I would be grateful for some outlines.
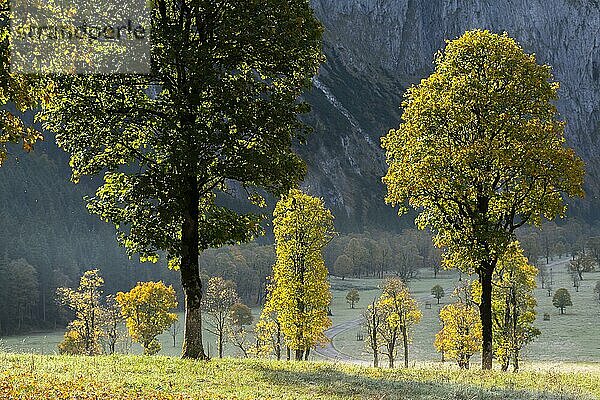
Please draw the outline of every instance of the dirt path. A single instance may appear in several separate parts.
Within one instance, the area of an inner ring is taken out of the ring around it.
[[[334,340],[336,336],[349,330],[359,327],[363,322],[363,317],[352,320],[343,322],[333,326],[325,332],[326,335],[331,341],[324,347],[317,348],[314,352],[325,358],[330,360],[361,365],[371,365],[370,362],[352,356],[341,352],[334,346]],[[423,304],[429,301],[433,302],[435,300],[432,295],[419,297],[418,301]],[[448,288],[444,289],[446,293],[450,293],[454,290]]]
[[[370,365],[370,362],[352,356],[341,352],[334,346],[334,340],[337,335],[358,327],[362,324],[363,320],[361,317],[353,320],[343,322],[333,326],[324,333],[331,340],[325,347],[317,348],[315,353],[329,360],[356,364],[361,365]],[[569,258],[560,258],[549,262],[546,266],[551,267],[559,266],[568,262]],[[419,297],[418,301],[422,304],[429,302],[434,303],[435,299],[430,295]],[[447,295],[453,292],[455,288],[443,288]]]

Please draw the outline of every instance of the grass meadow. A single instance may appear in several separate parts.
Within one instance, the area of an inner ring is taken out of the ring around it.
[[[524,350],[523,357],[531,364],[542,362],[551,366],[566,363],[600,362],[600,303],[593,289],[600,276],[600,272],[584,273],[584,280],[580,282],[579,293],[574,289],[566,260],[559,265],[553,266],[553,291],[562,287],[569,289],[574,306],[567,308],[565,315],[560,315],[559,310],[552,305],[552,297],[548,297],[547,290],[539,288],[534,291],[538,302],[536,326],[541,330],[541,335]],[[448,290],[439,307],[433,297],[427,300],[431,305],[430,309],[425,307],[424,298],[428,298],[432,286],[439,284],[446,289],[454,287],[458,280],[458,273],[451,271],[443,271],[435,280],[431,271],[421,270],[418,278],[409,283],[413,297],[418,298],[423,316],[421,323],[415,327],[410,352],[410,357],[413,363],[437,361],[440,357],[433,346],[434,337],[440,328],[438,316],[440,308],[453,301]],[[377,280],[351,280],[339,281],[333,278],[332,287],[339,290],[333,290],[332,317],[334,324],[359,317],[364,308],[380,293]],[[359,359],[370,361],[372,357],[365,350],[363,342],[357,341],[357,333],[362,328],[358,327],[335,336],[333,345],[341,352]],[[364,288],[355,310],[351,310],[344,300],[346,292],[354,283],[358,289]],[[550,316],[550,321],[544,321],[543,316],[547,312]],[[476,356],[471,361],[476,365],[479,361]]]
[[[456,272],[444,271],[434,279],[430,271],[423,270],[409,285],[423,312],[423,320],[415,328],[410,351],[411,369],[377,369],[356,365],[325,362],[313,351],[313,362],[303,363],[253,359],[233,359],[239,354],[230,346],[226,347],[226,359],[201,362],[179,359],[182,335],[177,335],[175,348],[169,332],[159,336],[163,347],[158,357],[142,357],[140,345],[124,342],[119,343],[117,355],[93,357],[56,356],[56,346],[62,339],[62,331],[4,338],[0,345],[0,398],[15,399],[157,399],[325,399],[587,399],[600,398],[600,304],[592,288],[600,277],[600,272],[586,273],[578,293],[573,288],[566,261],[553,267],[553,290],[564,287],[570,291],[574,305],[563,315],[552,305],[545,289],[536,289],[538,304],[538,318],[536,322],[542,333],[525,351],[522,371],[518,374],[479,370],[477,356],[472,359],[472,369],[462,372],[451,362],[441,363],[433,345],[434,336],[439,329],[438,312],[442,306],[452,301],[449,291],[460,278]],[[334,325],[359,318],[365,307],[380,294],[381,281],[376,279],[332,279],[332,321]],[[357,340],[358,326],[336,336],[332,343],[339,351],[359,360],[369,362],[371,356],[365,351],[363,342]],[[355,309],[351,309],[344,298],[350,288],[358,288],[361,298]],[[430,295],[431,286],[441,284],[447,292],[440,305]],[[215,337],[205,331],[205,345],[214,357]],[[542,319],[544,312],[550,315],[549,322]],[[257,307],[253,311],[256,318],[260,311]]]
[[[492,400],[519,399],[525,400],[544,399],[558,400],[600,398],[600,368],[590,366],[586,371],[536,371],[530,370],[515,374],[492,371],[483,372],[476,369],[461,371],[448,365],[424,366],[408,369],[379,369],[342,364],[311,362],[280,362],[256,359],[236,359],[228,358],[203,362],[160,356],[149,357],[124,355],[89,357],[12,354],[2,353],[0,357],[0,367],[4,372],[0,376],[0,398],[13,399],[200,399],[429,399],[488,399]]]
[[[570,291],[574,306],[568,308],[565,315],[559,315],[559,311],[553,305],[545,289],[538,288],[535,293],[538,301],[538,316],[536,325],[542,332],[535,342],[528,346],[523,354],[527,362],[545,362],[554,363],[577,362],[592,362],[600,360],[600,305],[597,295],[592,291],[596,281],[600,280],[600,272],[585,273],[578,293],[573,287],[566,261],[553,267],[553,291],[563,286]],[[434,337],[440,327],[438,316],[440,308],[453,301],[448,290],[454,287],[460,277],[455,271],[442,271],[434,280],[432,270],[421,270],[416,278],[409,283],[413,296],[418,299],[423,315],[421,323],[415,327],[409,356],[414,363],[426,363],[438,361],[439,357],[433,346]],[[341,279],[333,277],[331,281],[333,298],[331,306],[332,314],[331,320],[334,325],[359,318],[367,305],[380,294],[381,279]],[[57,344],[62,340],[63,330],[58,331],[1,338],[1,349],[8,352],[46,354],[56,354]],[[357,333],[362,328],[356,327],[336,336],[333,341],[334,346],[341,352],[356,358],[369,361],[371,356],[366,352],[362,341],[357,341]],[[162,345],[161,355],[170,356],[179,356],[181,347],[182,332],[177,335],[175,348],[171,335],[167,332],[158,337]],[[118,353],[141,354],[142,350],[140,346],[134,343],[123,341],[117,346]],[[352,288],[357,288],[360,292],[360,300],[352,310],[345,300],[346,293]],[[438,306],[435,299],[431,298],[430,291],[435,284],[439,284],[446,289],[446,295]],[[205,330],[205,346],[212,356],[215,352],[215,337]],[[238,352],[230,346],[226,346],[226,356],[238,356]],[[260,314],[260,308],[253,308],[255,319]],[[542,317],[544,313],[550,314],[550,321],[544,321]],[[426,308],[425,302],[431,303],[431,308]],[[179,313],[179,319],[183,322],[183,315]],[[318,361],[319,355],[312,355]],[[479,362],[474,356],[473,363]]]

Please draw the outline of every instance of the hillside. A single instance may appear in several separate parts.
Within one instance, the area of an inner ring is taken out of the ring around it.
[[[595,0],[501,0],[497,1],[395,0],[311,0],[317,15],[325,26],[325,51],[328,60],[315,83],[315,88],[308,97],[315,109],[310,121],[316,130],[306,153],[310,166],[307,184],[315,193],[324,194],[343,228],[366,229],[380,228],[393,229],[411,223],[411,218],[398,219],[382,201],[384,190],[379,178],[384,174],[383,154],[379,146],[379,138],[398,125],[400,114],[399,107],[405,88],[432,73],[434,54],[443,47],[446,39],[453,39],[470,29],[478,28],[507,33],[519,41],[527,52],[535,53],[539,62],[551,65],[556,79],[561,83],[558,106],[561,118],[567,122],[566,135],[569,145],[574,146],[587,163],[586,200],[576,203],[572,212],[589,220],[598,218],[598,197],[600,190],[600,140],[600,37],[597,32],[600,21],[600,3]]]
[[[411,217],[398,218],[392,208],[384,204],[385,189],[379,180],[386,169],[378,139],[400,121],[399,105],[405,88],[431,73],[433,54],[443,47],[445,38],[453,38],[468,29],[483,28],[507,32],[521,42],[527,51],[536,53],[539,61],[553,65],[556,77],[562,84],[558,106],[562,116],[567,122],[567,140],[586,159],[588,172],[586,200],[574,202],[569,212],[592,225],[599,216],[600,142],[597,138],[600,124],[600,44],[596,30],[600,22],[600,2],[590,0],[508,0],[494,1],[470,0],[466,2],[397,0],[312,0],[315,12],[325,26],[324,47],[327,59],[306,98],[314,110],[303,118],[315,129],[305,145],[297,148],[307,162],[310,170],[303,186],[311,193],[325,198],[326,205],[333,210],[337,229],[342,232],[395,231],[414,226]],[[53,145],[52,136],[26,156],[18,149],[12,149],[9,161],[0,170],[0,263],[23,258],[36,269],[39,286],[35,309],[30,309],[20,331],[52,327],[65,322],[54,305],[54,290],[57,286],[73,284],[83,270],[97,266],[104,271],[108,292],[127,289],[138,280],[161,279],[177,285],[178,275],[160,266],[141,266],[134,260],[129,260],[115,242],[114,229],[86,212],[83,197],[94,193],[94,180],[71,185],[67,156]],[[13,309],[0,309],[0,333],[14,333],[7,326]]]
[[[431,365],[406,370],[402,369],[389,370],[358,367],[340,364],[301,362],[281,362],[252,359],[241,360],[233,359],[213,360],[207,363],[166,357],[119,356],[111,357],[85,357],[18,355],[3,353],[0,357],[0,397],[15,399],[92,399],[272,399],[276,398],[297,399],[501,399],[590,399],[600,397],[600,368],[596,365],[580,366],[570,371],[550,370],[532,370],[515,375],[497,372],[461,371],[449,366]]]

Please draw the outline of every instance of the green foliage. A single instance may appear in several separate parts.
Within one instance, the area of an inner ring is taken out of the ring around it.
[[[353,310],[356,302],[357,303],[360,299],[360,295],[358,290],[354,288],[347,293],[346,298],[347,304],[348,302]]]
[[[560,309],[560,314],[564,314],[565,308],[573,305],[570,294],[567,289],[563,288],[559,288],[555,293],[552,300],[552,303],[555,307]]]
[[[482,284],[482,299],[480,310],[483,329],[483,349],[482,366],[487,369],[492,368],[492,343],[491,280],[497,262],[514,238],[514,231],[526,223],[539,225],[543,218],[550,219],[564,215],[566,207],[563,196],[583,196],[584,163],[571,148],[565,147],[564,123],[559,121],[555,104],[559,85],[554,81],[549,67],[537,64],[535,56],[527,54],[511,37],[480,30],[473,30],[452,41],[436,57],[435,70],[430,76],[408,90],[403,105],[403,115],[399,129],[390,131],[382,140],[389,168],[383,181],[388,187],[387,203],[399,206],[401,212],[406,212],[406,203],[419,212],[416,222],[419,227],[433,229],[435,245],[445,248],[444,259],[446,265],[479,274]]]
[[[276,243],[276,262],[273,268],[272,283],[263,314],[269,315],[275,313],[287,346],[296,351],[296,357],[299,359],[314,346],[322,344],[328,341],[323,332],[332,324],[326,313],[331,299],[327,277],[328,272],[323,259],[323,250],[334,234],[333,217],[329,210],[325,208],[322,199],[309,196],[293,188],[287,196],[283,196],[275,208],[273,225]],[[266,321],[271,317],[261,318]]]
[[[286,7],[266,6],[265,1],[227,6],[218,2],[207,3],[173,0],[162,0],[154,5],[152,73],[146,76],[113,75],[109,76],[89,75],[71,76],[58,80],[58,96],[44,116],[48,127],[57,132],[57,142],[70,154],[74,180],[106,170],[103,184],[89,203],[90,211],[115,224],[119,231],[119,239],[132,254],[137,252],[143,259],[156,260],[159,251],[165,251],[170,259],[179,258],[183,212],[188,212],[189,190],[195,190],[199,198],[195,206],[203,210],[197,224],[202,241],[197,244],[200,249],[245,240],[257,232],[257,215],[243,215],[215,204],[216,193],[227,191],[231,182],[281,193],[299,181],[305,169],[300,159],[291,149],[292,137],[307,130],[296,117],[307,110],[306,104],[296,101],[321,63],[321,28],[306,1],[285,2]],[[203,40],[203,32],[192,27],[209,23],[194,20],[200,14],[211,20],[210,26],[219,30],[215,43]],[[183,24],[180,12],[190,7],[199,11],[191,14],[189,23]],[[186,65],[186,75],[182,76],[175,65]],[[159,9],[179,10],[160,16]]]
[[[62,76],[57,78],[58,94],[44,114],[47,128],[57,133],[57,143],[69,153],[74,182],[86,175],[103,174],[103,183],[88,202],[88,210],[117,227],[117,238],[130,255],[138,254],[141,261],[156,261],[164,254],[171,268],[180,268],[186,303],[186,325],[183,352],[184,357],[203,358],[200,303],[201,289],[198,266],[198,253],[208,248],[247,241],[261,232],[260,222],[263,216],[251,211],[242,211],[221,205],[216,198],[234,189],[247,194],[246,208],[264,205],[263,192],[284,193],[299,182],[305,173],[304,163],[292,149],[293,141],[307,133],[307,128],[297,117],[310,109],[299,97],[308,88],[322,61],[321,43],[322,29],[307,0],[245,1],[158,0],[152,4],[151,72],[146,75],[92,75]]]
[[[177,307],[177,303],[174,289],[160,282],[141,282],[128,292],[119,292],[116,297],[131,338],[142,345],[145,354],[150,355],[156,354],[161,349],[161,345],[156,339],[156,337],[170,327],[178,316],[170,311]]]
[[[24,150],[28,152],[33,149],[34,144],[42,139],[42,135],[38,128],[27,122],[27,118],[23,118],[23,113],[30,112],[40,106],[45,106],[50,100],[53,94],[53,87],[50,80],[31,74],[21,74],[11,71],[10,65],[11,51],[9,46],[10,38],[11,17],[9,4],[8,0],[1,0],[0,5],[0,105],[0,167],[6,159],[8,152],[7,144],[12,143],[20,144]]]
[[[444,297],[445,296],[445,292],[442,286],[438,285],[436,285],[432,287],[431,292],[432,296],[437,299],[437,303],[439,304],[440,303],[440,299]]]

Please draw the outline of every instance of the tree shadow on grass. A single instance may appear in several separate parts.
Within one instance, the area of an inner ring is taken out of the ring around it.
[[[370,377],[363,374],[359,375],[342,371],[331,366],[316,366],[310,371],[303,371],[295,368],[289,369],[282,369],[265,365],[257,364],[252,366],[261,376],[263,381],[279,387],[282,393],[290,393],[290,395],[321,398],[393,399],[414,400],[420,399],[435,400],[447,400],[451,399],[460,400],[565,400],[582,400],[580,396],[542,392],[536,392],[495,388],[491,389],[473,384],[467,384],[452,382],[441,376],[439,381],[418,381],[396,377]]]

